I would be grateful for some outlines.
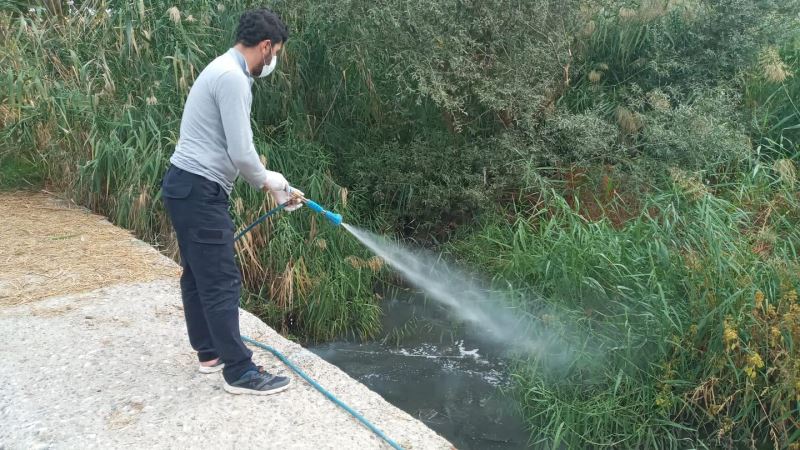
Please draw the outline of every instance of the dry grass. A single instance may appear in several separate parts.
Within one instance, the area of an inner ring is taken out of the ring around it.
[[[147,281],[165,277],[175,277],[180,274],[174,265],[168,263],[153,249],[136,242],[129,232],[114,226],[103,218],[42,193],[0,193],[0,215],[3,225],[0,229],[0,306],[17,305],[49,297],[83,292],[120,283]]]
[[[135,423],[139,420],[139,417],[144,408],[144,403],[140,401],[129,401],[116,407],[106,418],[107,428],[114,430],[123,429]]]
[[[346,256],[345,260],[349,265],[356,269],[362,269],[369,268],[372,272],[377,273],[382,269],[385,263],[383,259],[377,256],[375,256],[366,260],[360,258],[356,256]]]

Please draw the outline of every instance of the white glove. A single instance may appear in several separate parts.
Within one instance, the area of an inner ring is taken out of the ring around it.
[[[296,200],[294,203],[287,205],[284,209],[289,212],[295,211],[304,205],[293,194],[295,190],[287,185],[287,189],[280,191],[270,191],[274,197],[277,204],[284,204],[292,199]],[[302,195],[302,192],[299,194]]]
[[[292,194],[293,190],[283,175],[277,172],[267,170],[267,176],[262,190],[266,191],[270,191],[278,205],[284,204],[294,198]],[[301,207],[303,203],[299,202],[284,207],[286,211],[293,211]],[[301,191],[299,195],[303,195]]]
[[[267,170],[266,172],[267,176],[262,190],[277,191],[285,191],[289,187],[289,183],[281,173]]]

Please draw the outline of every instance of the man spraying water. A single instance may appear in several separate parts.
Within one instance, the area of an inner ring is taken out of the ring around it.
[[[287,28],[277,15],[265,8],[242,13],[236,32],[236,45],[211,62],[200,74],[189,92],[182,117],[179,140],[162,183],[162,197],[177,237],[183,270],[180,283],[185,317],[190,343],[197,353],[202,374],[223,371],[224,389],[230,393],[263,395],[276,393],[286,389],[291,381],[285,377],[271,375],[252,362],[252,353],[242,342],[239,327],[239,304],[241,277],[234,258],[234,225],[228,212],[230,192],[239,173],[252,187],[271,193],[277,202],[290,211],[301,206],[302,192],[292,190],[282,174],[267,170],[262,164],[253,144],[250,115],[254,77],[263,78],[273,71],[288,35]]]

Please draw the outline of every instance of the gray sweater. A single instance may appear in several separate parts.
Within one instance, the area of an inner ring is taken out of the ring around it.
[[[249,72],[244,58],[238,50],[232,48],[211,62],[200,74],[191,88],[185,104],[181,122],[179,139],[170,161],[172,165],[218,183],[230,194],[235,180],[239,173],[253,188],[260,189],[266,183],[267,173],[254,147],[250,118],[253,79]]]

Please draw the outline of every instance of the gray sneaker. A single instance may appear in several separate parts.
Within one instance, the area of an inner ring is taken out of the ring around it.
[[[267,372],[260,365],[257,370],[252,370],[247,372],[238,380],[232,383],[224,382],[224,390],[232,394],[270,395],[281,392],[287,389],[290,383],[290,379],[286,377],[273,375]]]

